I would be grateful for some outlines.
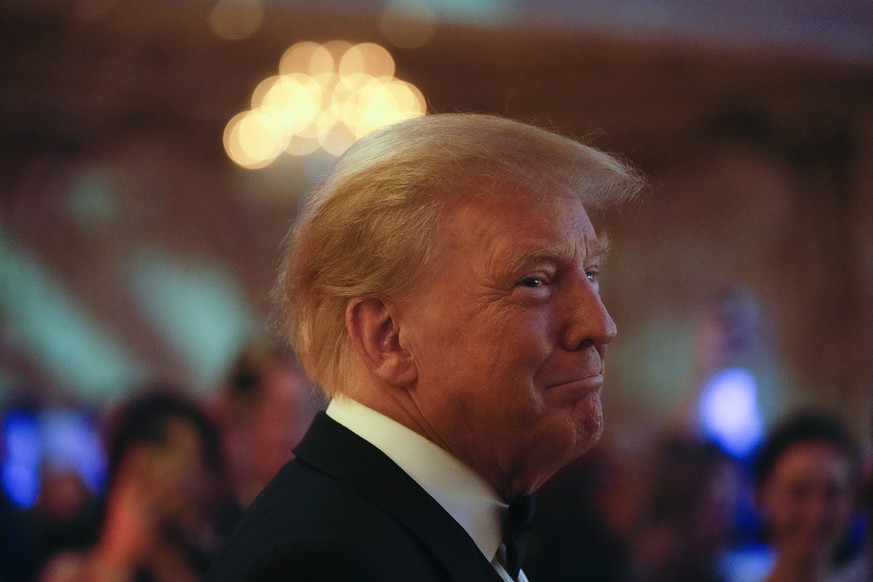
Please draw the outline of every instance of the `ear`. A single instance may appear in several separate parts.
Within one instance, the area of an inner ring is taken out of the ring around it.
[[[392,386],[405,388],[411,386],[417,378],[417,371],[412,356],[400,342],[400,330],[396,316],[396,309],[394,304],[376,296],[353,297],[346,306],[346,327],[353,346],[364,366],[378,379]]]

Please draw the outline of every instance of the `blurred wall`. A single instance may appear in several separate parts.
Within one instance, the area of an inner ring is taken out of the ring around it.
[[[612,348],[607,394],[608,433],[643,438],[677,415],[699,382],[697,328],[712,295],[726,288],[741,290],[757,310],[751,345],[737,362],[755,371],[767,420],[802,402],[835,409],[862,435],[869,431],[873,375],[873,129],[873,65],[753,50],[530,30],[477,28],[455,24],[439,26],[430,42],[416,49],[392,48],[399,76],[421,88],[432,112],[465,111],[489,112],[550,126],[627,157],[649,175],[652,185],[640,203],[607,220],[616,246],[604,279],[606,300],[621,330]],[[112,401],[150,379],[161,378],[209,395],[242,341],[263,326],[280,243],[299,204],[330,160],[328,156],[286,159],[258,172],[235,167],[222,150],[224,124],[245,107],[254,85],[273,72],[284,49],[298,40],[382,41],[376,16],[366,11],[271,10],[256,33],[240,41],[219,40],[207,30],[208,3],[121,3],[83,17],[71,3],[34,2],[8,5],[0,19],[0,279],[1,350],[0,381],[7,395],[28,393],[98,402]]]

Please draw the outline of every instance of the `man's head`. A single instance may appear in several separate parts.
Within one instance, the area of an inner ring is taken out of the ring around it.
[[[316,412],[323,405],[306,377],[297,359],[290,350],[265,338],[258,338],[244,345],[238,354],[231,368],[219,401],[219,416],[222,420],[227,459],[238,497],[246,506],[292,455],[292,448],[296,446]]]
[[[180,523],[190,514],[200,511],[203,492],[224,467],[217,428],[198,406],[173,388],[157,385],[151,386],[113,410],[106,423],[106,447],[108,458],[108,490],[110,496],[116,494],[126,499],[134,499],[154,523]]]
[[[277,293],[287,316],[285,326],[309,374],[331,395],[345,393],[409,425],[474,467],[495,481],[531,471],[524,459],[540,456],[538,464],[561,465],[591,446],[600,432],[599,392],[605,347],[616,330],[599,298],[597,276],[607,242],[596,234],[588,214],[633,196],[642,185],[637,175],[622,163],[596,150],[538,128],[490,116],[455,114],[417,118],[374,133],[358,142],[340,160],[315,193],[292,233]],[[524,443],[506,437],[513,431],[527,435]]]

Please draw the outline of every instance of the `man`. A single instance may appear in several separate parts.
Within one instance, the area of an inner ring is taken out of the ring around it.
[[[216,418],[220,419],[230,479],[236,503],[241,508],[247,507],[284,464],[292,457],[292,449],[298,443],[319,407],[318,398],[294,355],[287,348],[262,338],[256,338],[245,345],[238,353],[215,405]]]
[[[518,569],[524,540],[502,535],[527,522],[528,496],[560,468],[592,447],[602,432],[600,396],[606,347],[617,331],[599,296],[599,274],[608,243],[595,232],[588,213],[633,196],[642,184],[634,172],[608,155],[543,130],[507,120],[482,115],[454,114],[416,118],[368,135],[347,151],[316,191],[292,231],[276,293],[287,331],[308,373],[331,399],[326,414],[319,415],[295,452],[296,459],[284,467],[255,502],[212,569],[208,580],[331,580],[527,580]]]

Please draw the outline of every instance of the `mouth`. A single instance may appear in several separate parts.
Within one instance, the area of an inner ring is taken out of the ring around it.
[[[586,393],[599,391],[603,385],[603,375],[601,371],[581,378],[579,378],[561,381],[548,386],[547,390],[552,391],[565,391],[577,393]]]

